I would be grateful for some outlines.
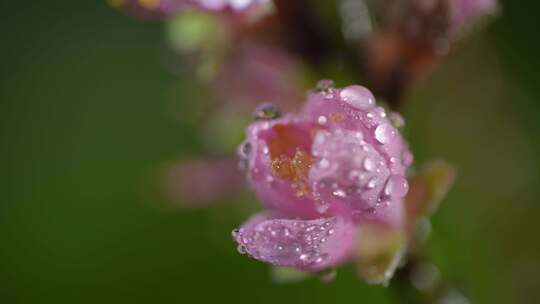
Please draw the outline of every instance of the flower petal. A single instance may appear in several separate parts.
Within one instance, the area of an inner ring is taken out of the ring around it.
[[[239,251],[259,260],[273,265],[291,267],[301,270],[313,272],[335,266],[343,262],[351,256],[356,234],[356,228],[352,221],[340,217],[324,218],[312,220],[303,220],[280,218],[276,213],[262,213],[253,217],[238,230],[233,231],[233,237],[239,245]]]
[[[440,202],[445,196],[453,184],[456,176],[456,170],[452,165],[442,160],[434,160],[424,165],[415,176],[409,178],[410,190],[406,198],[405,206],[407,218],[407,230],[412,231],[418,218],[423,216],[432,214],[437,208]]]
[[[396,227],[393,227],[373,222],[365,222],[359,226],[357,237],[357,249],[355,253],[356,268],[359,274],[369,283],[387,285],[399,264],[405,252],[406,246],[406,238],[403,230]]]
[[[248,177],[251,186],[267,207],[282,212],[290,217],[311,218],[316,218],[321,216],[316,210],[312,200],[302,191],[310,184],[306,181],[308,172],[307,167],[295,166],[294,176],[279,177],[282,172],[277,172],[280,168],[277,158],[272,151],[282,151],[289,156],[289,160],[293,160],[297,150],[309,151],[311,147],[310,125],[291,115],[272,120],[258,120],[247,128],[247,141],[239,148],[239,154],[241,158],[247,161]]]

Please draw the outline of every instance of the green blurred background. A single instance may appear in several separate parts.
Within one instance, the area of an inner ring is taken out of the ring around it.
[[[349,266],[340,269],[336,283],[325,285],[314,279],[291,285],[272,284],[266,266],[238,255],[229,235],[231,230],[248,216],[231,202],[207,209],[194,210],[170,206],[157,192],[159,168],[166,162],[196,154],[199,148],[189,107],[172,114],[167,95],[190,81],[169,73],[163,64],[165,45],[162,22],[142,22],[113,10],[102,1],[5,1],[0,4],[2,36],[0,82],[0,303],[153,303],[258,303],[293,302],[328,303],[392,303],[387,288],[369,286],[357,279]],[[473,303],[540,303],[540,203],[540,73],[540,1],[502,1],[502,14],[483,31],[463,43],[434,74],[416,87],[405,109],[410,141],[419,163],[438,155],[456,164],[459,174],[457,183],[433,219],[433,231],[427,250],[444,275],[464,289]],[[191,93],[180,90],[179,99],[189,101]]]

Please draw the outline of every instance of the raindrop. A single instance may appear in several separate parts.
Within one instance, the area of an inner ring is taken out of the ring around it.
[[[376,177],[372,177],[365,186],[369,189],[374,189],[377,184],[377,179]]]
[[[321,115],[321,116],[318,117],[318,122],[321,126],[322,125],[326,124],[327,120],[326,116]]]
[[[332,80],[322,79],[324,80],[320,80],[316,85],[316,90],[320,92],[326,92],[334,88],[335,86],[334,82]]]
[[[245,246],[243,245],[238,245],[237,248],[238,253],[243,254],[241,255],[247,254],[247,250]]]
[[[407,193],[409,188],[407,180],[403,177],[399,175],[392,175],[388,180],[385,187],[384,191],[385,195],[391,196],[393,197],[400,198],[404,197]]]
[[[337,197],[344,198],[346,197],[346,192],[342,189],[336,189],[338,190],[334,190],[332,194]]]
[[[340,92],[340,96],[344,102],[357,109],[363,110],[368,109],[374,106],[375,100],[373,96],[370,91],[365,88],[361,86],[356,85],[352,85],[345,88]]]
[[[374,160],[368,157],[366,157],[363,162],[363,167],[366,171],[370,172],[374,170],[376,166],[376,165]]]
[[[392,112],[391,114],[390,112],[389,118],[394,127],[398,128],[398,129],[403,127],[405,125],[405,121],[403,117],[398,113],[396,112]]]
[[[243,159],[247,159],[249,156],[252,150],[252,146],[250,142],[248,141],[244,141],[240,146],[238,150],[238,156]]]
[[[253,113],[253,117],[258,120],[268,120],[275,119],[281,116],[281,114],[278,108],[274,105],[270,103],[265,103],[258,106]]]
[[[304,253],[305,254],[301,254],[299,257],[300,260],[304,261],[308,261],[310,257],[309,255]]]
[[[325,169],[329,168],[330,164],[331,163],[327,160],[329,159],[323,158],[319,163],[319,165],[321,169]]]
[[[403,153],[402,157],[403,163],[406,166],[410,166],[412,164],[413,160],[413,155],[407,150]]]
[[[396,131],[394,127],[387,123],[383,123],[378,126],[375,130],[375,139],[381,143],[384,144],[391,142],[392,140],[396,135]]]

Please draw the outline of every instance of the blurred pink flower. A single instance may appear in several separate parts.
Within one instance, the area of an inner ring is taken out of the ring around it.
[[[272,47],[257,43],[247,43],[235,48],[231,55],[219,68],[214,80],[215,84],[213,87],[219,100],[236,104],[245,109],[252,109],[253,105],[265,102],[270,102],[285,110],[292,110],[297,102],[303,95],[301,91],[302,83],[300,72],[300,64],[298,60],[280,48]]]
[[[454,31],[458,31],[467,26],[476,22],[480,18],[487,15],[492,14],[496,11],[497,7],[497,0],[451,0],[452,16],[451,15],[452,23],[452,27]]]
[[[175,14],[184,10],[195,9],[200,9],[218,12],[231,12],[236,14],[245,13],[271,3],[271,0],[111,0],[112,5],[120,7],[129,12],[142,17],[161,17]]]
[[[292,267],[306,271],[317,271],[336,266],[354,257],[363,244],[364,233],[359,233],[361,227],[373,224],[391,229],[400,230],[404,223],[404,210],[403,201],[408,189],[406,172],[412,161],[412,156],[404,139],[388,117],[385,109],[377,106],[371,92],[362,86],[354,85],[337,90],[328,80],[318,83],[318,90],[309,92],[305,106],[299,114],[288,114],[280,118],[272,108],[258,108],[259,119],[247,128],[247,139],[239,149],[240,156],[246,163],[248,181],[268,210],[253,217],[239,229],[233,231],[233,237],[239,245],[239,250],[258,260],[275,265]]]
[[[183,205],[195,207],[203,207],[218,201],[223,201],[226,197],[231,197],[239,193],[242,189],[244,185],[243,178],[238,168],[238,162],[236,158],[232,157],[226,157],[224,158],[212,158],[188,160],[177,164],[167,169],[165,176],[165,194],[176,202]]]

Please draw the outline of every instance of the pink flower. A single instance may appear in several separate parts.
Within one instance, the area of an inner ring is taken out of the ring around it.
[[[143,17],[159,17],[172,15],[185,10],[194,9],[200,9],[218,12],[231,12],[237,14],[248,12],[266,5],[270,4],[272,0],[111,0],[112,5],[120,7],[127,11]]]
[[[180,162],[166,168],[164,175],[164,194],[177,204],[187,207],[206,207],[217,202],[222,202],[224,198],[228,198],[236,196],[240,193],[244,185],[243,179],[238,169],[238,161],[232,156],[217,158],[202,158],[189,160]]]
[[[252,110],[254,104],[265,102],[271,102],[283,109],[293,109],[298,103],[299,97],[303,96],[303,91],[298,87],[302,87],[302,78],[300,74],[300,61],[280,48],[273,47],[258,43],[249,42],[237,46],[226,61],[219,67],[213,87],[219,100],[235,104],[243,110],[249,108],[248,112]]]
[[[340,89],[334,88],[330,81],[323,81],[318,84],[318,90],[309,92],[305,106],[299,114],[288,114],[282,117],[267,104],[256,111],[257,120],[247,128],[247,140],[239,147],[239,154],[246,164],[248,181],[268,210],[251,218],[239,229],[233,231],[233,237],[239,245],[239,251],[264,262],[313,272],[337,266],[355,257],[366,233],[359,233],[361,226],[374,225],[398,231],[404,226],[404,210],[403,201],[408,189],[406,172],[412,161],[412,156],[405,141],[382,107],[377,106],[371,92],[362,86],[354,85]]]
[[[472,24],[482,17],[487,15],[492,14],[497,10],[497,0],[451,0],[452,16],[452,26],[454,31],[458,31],[470,24]]]

